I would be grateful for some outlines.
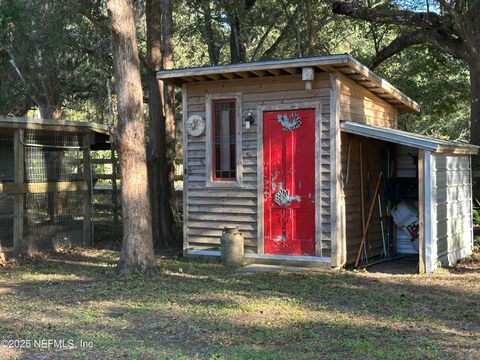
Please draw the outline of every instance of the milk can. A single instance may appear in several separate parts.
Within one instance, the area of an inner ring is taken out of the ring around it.
[[[239,226],[226,226],[223,231],[221,239],[221,260],[223,265],[228,266],[236,267],[242,265],[244,252],[244,239],[243,235],[239,231]]]

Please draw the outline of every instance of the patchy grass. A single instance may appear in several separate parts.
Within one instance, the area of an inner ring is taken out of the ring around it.
[[[81,341],[92,346],[81,349],[61,349],[52,345],[48,348],[0,349],[0,358],[43,359],[325,359],[478,359],[480,352],[480,256],[475,256],[454,269],[442,270],[432,276],[387,275],[364,272],[276,273],[238,274],[217,264],[186,259],[160,259],[157,271],[148,280],[136,275],[126,279],[117,278],[114,267],[119,253],[109,250],[69,250],[26,261],[20,265],[11,264],[0,268],[0,339],[43,339],[70,340],[78,347]]]

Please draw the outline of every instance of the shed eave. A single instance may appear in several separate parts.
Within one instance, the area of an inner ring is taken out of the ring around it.
[[[303,67],[312,67],[318,72],[337,72],[349,78],[370,92],[380,97],[386,102],[403,112],[415,112],[420,111],[420,105],[361,63],[348,54],[326,56],[246,63],[218,66],[197,67],[162,70],[157,72],[157,79],[171,82],[177,85],[207,81],[230,80],[250,77],[255,78],[278,76],[282,74],[300,74]]]
[[[353,134],[376,139],[408,146],[440,154],[465,155],[474,155],[478,153],[479,147],[474,145],[442,140],[431,137],[394,129],[364,124],[348,121],[341,121],[341,131]]]

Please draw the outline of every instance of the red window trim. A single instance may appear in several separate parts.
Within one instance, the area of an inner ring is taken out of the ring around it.
[[[236,110],[237,102],[235,98],[229,98],[227,99],[222,99],[212,100],[212,154],[212,180],[217,182],[226,181],[236,181],[238,177],[236,168],[237,150],[237,140],[238,142],[236,131],[237,126],[236,121]],[[223,103],[233,103],[235,118],[233,122],[233,131],[235,142],[234,141],[235,161],[235,177],[216,177],[216,146],[215,139],[216,117],[216,105]]]

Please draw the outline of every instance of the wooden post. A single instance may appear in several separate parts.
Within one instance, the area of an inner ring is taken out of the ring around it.
[[[83,147],[83,180],[88,184],[87,189],[84,193],[83,204],[83,245],[85,246],[88,244],[93,245],[92,226],[92,190],[91,163],[90,157],[91,133],[84,133],[82,141]]]
[[[24,240],[24,205],[25,193],[16,193],[14,196],[14,209],[13,248],[14,256],[16,257],[22,254],[26,251]],[[25,155],[23,142],[24,134],[24,129],[16,129],[14,137],[14,181],[16,185],[23,185],[24,181],[24,161]]]
[[[119,221],[118,216],[118,206],[117,193],[118,189],[117,184],[117,161],[114,148],[111,150],[112,172],[112,192],[113,214],[113,219],[114,229],[117,229]]]
[[[426,273],[425,250],[425,204],[425,177],[424,179],[425,162],[424,161],[425,151],[420,149],[418,151],[418,191],[419,213],[419,256],[418,271],[421,275]]]

